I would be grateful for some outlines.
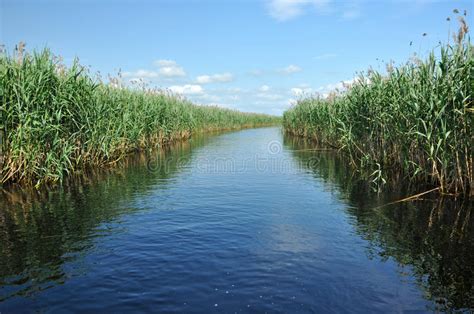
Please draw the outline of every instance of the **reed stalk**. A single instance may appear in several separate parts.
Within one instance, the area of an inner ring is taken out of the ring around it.
[[[277,123],[279,118],[263,114],[245,113],[218,107],[198,106],[181,97],[174,95],[167,91],[145,88],[125,88],[112,79],[108,85],[89,75],[88,70],[75,61],[71,67],[67,68],[47,50],[30,54],[24,52],[24,44],[20,42],[13,57],[2,53],[0,59],[0,113],[1,170],[0,183],[19,182],[38,186],[43,183],[61,181],[67,174],[81,171],[86,167],[110,165],[130,152],[188,138],[194,132],[201,130],[217,130],[259,126]]]
[[[284,113],[283,122],[286,131],[301,136],[314,138],[321,144],[335,147],[348,154],[354,166],[360,169],[368,169],[375,180],[382,182],[394,172],[403,173],[408,181],[428,183],[440,188],[441,193],[472,195],[474,190],[473,173],[473,129],[474,51],[468,35],[468,28],[463,16],[459,16],[460,26],[458,33],[454,37],[454,43],[441,45],[436,51],[432,51],[424,61],[416,59],[397,67],[390,66],[385,74],[371,70],[360,75],[354,84],[329,98],[314,96],[302,99],[294,106]]]

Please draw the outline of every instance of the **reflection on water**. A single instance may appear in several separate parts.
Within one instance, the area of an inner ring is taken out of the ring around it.
[[[166,189],[166,184],[172,179],[179,167],[184,166],[190,160],[192,148],[202,146],[207,141],[206,137],[196,135],[191,141],[173,144],[163,149],[135,155],[121,162],[118,167],[111,169],[102,169],[86,175],[70,178],[68,182],[59,188],[37,190],[13,187],[0,191],[0,301],[15,295],[27,296],[56,285],[64,283],[69,277],[88,270],[82,269],[63,269],[64,264],[77,259],[86,254],[93,246],[93,239],[102,237],[119,230],[108,226],[122,215],[131,213],[138,209],[128,207],[126,203],[138,196],[157,189]]]
[[[59,188],[37,191],[11,187],[0,193],[0,312],[33,311],[100,311],[106,309],[112,312],[153,311],[178,312],[340,312],[349,310],[358,313],[447,310],[474,308],[474,240],[472,202],[437,198],[428,195],[422,200],[381,206],[414,193],[401,181],[389,183],[383,193],[373,193],[371,184],[349,169],[345,160],[332,151],[315,151],[312,143],[283,135],[278,128],[265,128],[208,136],[195,136],[191,141],[174,145],[169,148],[137,155],[122,162],[120,166],[74,178]]]
[[[346,210],[351,217],[357,233],[369,243],[367,250],[370,257],[382,260],[393,258],[401,265],[410,267],[418,282],[424,289],[425,297],[437,301],[439,310],[474,308],[474,220],[472,201],[447,198],[426,197],[419,200],[386,205],[392,202],[417,193],[407,188],[403,181],[390,181],[382,193],[374,193],[370,181],[362,179],[347,167],[347,161],[334,151],[314,151],[315,144],[308,140],[285,135],[284,141],[287,148],[292,150],[294,157],[303,165],[308,165],[317,180],[322,180],[330,186],[337,197],[346,200],[350,206]]]

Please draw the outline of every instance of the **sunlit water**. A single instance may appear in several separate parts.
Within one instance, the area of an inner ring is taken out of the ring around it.
[[[0,194],[0,312],[88,311],[127,312],[137,311],[186,312],[319,312],[425,312],[474,308],[474,241],[472,203],[433,199],[378,207],[405,196],[402,181],[380,194],[371,192],[372,184],[357,178],[344,161],[333,152],[311,150],[313,146],[294,138],[284,137],[279,128],[262,128],[215,135],[198,136],[165,152],[136,156],[112,171],[93,174],[48,191],[35,192],[10,189]]]

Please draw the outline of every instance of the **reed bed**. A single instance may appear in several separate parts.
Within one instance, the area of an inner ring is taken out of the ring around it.
[[[458,16],[460,23],[459,32],[454,35],[454,42],[440,45],[437,49],[433,50],[425,60],[415,59],[397,67],[387,66],[387,71],[383,74],[373,70],[360,74],[357,80],[343,91],[337,92],[326,98],[315,96],[302,99],[294,106],[284,113],[283,122],[285,130],[296,135],[317,139],[318,144],[331,146],[347,153],[352,164],[359,169],[368,169],[372,179],[382,185],[387,177],[394,173],[401,173],[411,182],[420,182],[439,187],[441,192],[468,195],[473,195],[473,156],[472,152],[473,130],[474,51],[468,35],[468,28],[462,16]]]
[[[0,164],[1,171],[0,183],[19,182],[38,186],[46,182],[61,181],[67,174],[80,171],[87,167],[94,167],[112,164],[132,151],[145,149],[188,138],[193,132],[204,130],[217,130],[259,126],[277,123],[279,118],[262,114],[244,113],[228,109],[195,105],[183,98],[164,91],[145,88],[123,88],[114,77],[107,84],[94,77],[76,61],[67,69],[48,49],[38,53],[23,54],[24,46],[20,44],[13,55],[2,53],[0,57]]]

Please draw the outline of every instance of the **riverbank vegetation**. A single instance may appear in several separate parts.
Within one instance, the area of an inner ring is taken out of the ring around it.
[[[473,289],[474,265],[471,261],[474,257],[474,230],[473,199],[438,197],[434,194],[428,194],[423,197],[404,202],[394,202],[419,191],[419,186],[412,186],[393,176],[388,177],[383,191],[374,194],[373,184],[348,166],[346,154],[340,154],[333,150],[314,150],[314,140],[288,135],[284,137],[284,146],[290,150],[297,164],[314,175],[315,180],[322,183],[331,195],[347,203],[345,210],[357,232],[367,241],[367,254],[370,259],[392,259],[402,268],[409,268],[416,279],[418,285],[425,291],[424,297],[435,301],[435,307],[429,311],[444,312],[462,312],[474,308],[474,293]]]
[[[107,84],[89,74],[88,70],[76,61],[67,69],[48,49],[38,53],[23,54],[23,44],[19,44],[14,55],[2,54],[0,58],[0,142],[1,147],[0,162],[1,171],[0,183],[17,182],[39,185],[45,182],[61,181],[67,174],[81,171],[87,167],[110,165],[131,152],[161,145],[190,137],[193,132],[200,131],[230,129],[268,125],[280,122],[279,118],[262,114],[245,113],[219,107],[199,106],[167,91],[145,88],[124,88],[116,78],[110,78]]]
[[[474,78],[474,50],[468,35],[468,28],[463,16],[459,15],[460,29],[454,36],[454,42],[441,45],[424,60],[414,59],[398,67],[388,64],[386,74],[371,70],[362,74],[343,91],[336,92],[326,98],[315,96],[302,99],[293,107],[284,113],[283,122],[286,131],[301,136],[309,137],[317,140],[318,144],[331,146],[347,153],[353,165],[359,169],[369,169],[373,180],[382,184],[391,173],[401,173],[412,182],[422,182],[439,187],[440,192],[470,195],[474,187],[473,174],[473,156],[472,152],[474,107],[473,102]]]

